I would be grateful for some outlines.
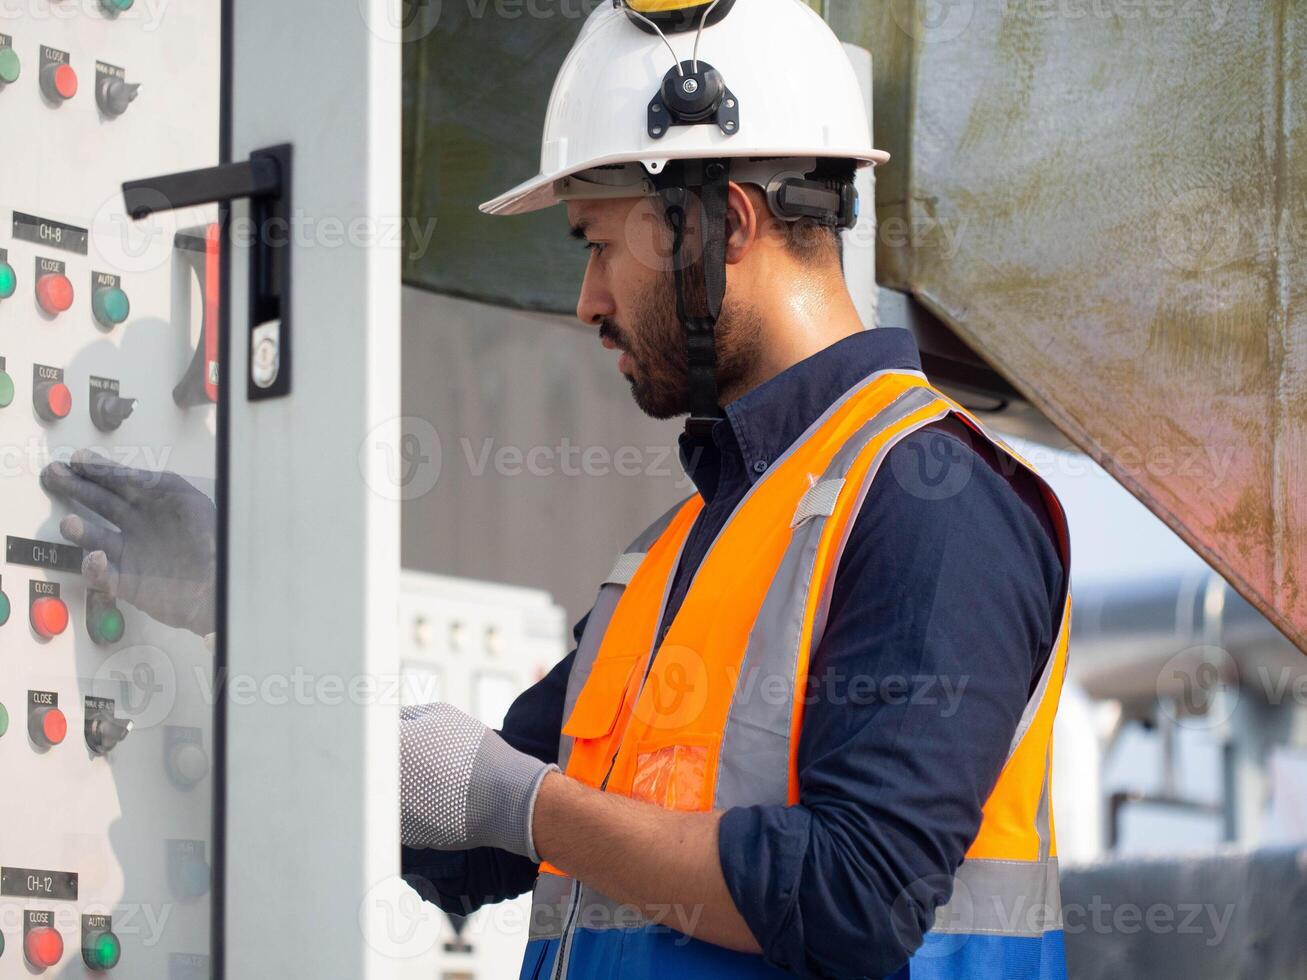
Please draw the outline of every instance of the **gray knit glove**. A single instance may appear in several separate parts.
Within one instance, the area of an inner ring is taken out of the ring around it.
[[[176,473],[141,470],[120,465],[93,451],[77,450],[68,462],[52,462],[43,469],[40,480],[45,490],[83,506],[96,517],[69,514],[60,521],[60,534],[83,549],[82,573],[87,586],[123,599],[160,623],[205,635],[214,631],[217,524],[215,503]]]
[[[498,848],[541,861],[532,839],[532,816],[539,787],[548,771],[558,769],[512,748],[496,732],[452,706],[444,703],[403,708],[401,712],[401,834],[403,846],[441,850],[462,850],[485,846]]]

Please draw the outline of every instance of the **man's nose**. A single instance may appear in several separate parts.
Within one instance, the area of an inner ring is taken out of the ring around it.
[[[599,327],[606,318],[614,317],[616,313],[611,294],[602,284],[598,277],[587,270],[581,289],[577,306],[577,318],[584,326]]]

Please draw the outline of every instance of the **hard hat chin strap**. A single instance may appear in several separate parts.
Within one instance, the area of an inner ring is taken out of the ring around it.
[[[673,235],[671,258],[676,291],[677,315],[685,333],[688,359],[688,387],[689,415],[685,431],[692,436],[707,437],[724,414],[718,400],[715,330],[721,312],[726,286],[726,208],[730,175],[730,160],[673,161],[655,180],[663,210]],[[699,248],[688,242],[690,209],[698,209]]]

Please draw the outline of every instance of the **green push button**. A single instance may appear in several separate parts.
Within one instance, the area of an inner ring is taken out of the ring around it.
[[[5,593],[0,592],[0,627],[8,621],[11,610],[9,599]],[[5,375],[6,379],[9,376]]]
[[[0,369],[0,408],[8,407],[13,401],[15,393],[15,387],[12,377],[6,372]],[[3,604],[4,608],[4,617],[0,619],[0,624],[3,624],[3,618],[7,618],[8,612],[8,604],[6,599]]]
[[[102,6],[111,13],[120,13],[128,10],[134,5],[134,0],[101,0]]]
[[[7,262],[0,259],[0,299],[6,299],[12,296],[16,290],[17,286],[17,278],[14,268]]]
[[[9,718],[7,710],[3,704],[0,704],[0,738],[7,732],[9,722]]]
[[[19,78],[21,71],[21,62],[15,50],[11,47],[0,48],[0,83],[9,84],[14,82]]]
[[[90,631],[93,641],[100,644],[113,644],[121,640],[125,630],[125,622],[121,610],[114,606],[98,612],[91,625]]]
[[[112,969],[118,964],[121,957],[121,945],[117,936],[111,932],[99,932],[90,934],[83,948],[83,960],[90,971],[106,971]]]
[[[107,327],[114,327],[122,323],[127,319],[130,312],[130,305],[127,295],[120,287],[104,287],[95,290],[92,299],[93,312],[96,319],[103,325]]]

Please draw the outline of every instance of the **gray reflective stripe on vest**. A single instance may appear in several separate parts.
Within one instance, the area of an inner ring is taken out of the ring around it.
[[[834,500],[829,498],[829,487],[843,488],[850,468],[864,448],[887,429],[938,400],[931,390],[913,386],[869,420],[840,449],[796,510],[795,528],[774,579],[769,586],[748,641],[736,693],[726,721],[714,795],[715,808],[755,805],[784,805],[788,800],[791,723],[796,699],[796,674],[806,601],[811,585],[817,551],[828,516],[834,512]],[[909,428],[882,447],[869,469],[865,484],[870,485],[890,447],[915,428]],[[947,414],[948,408],[941,403],[940,415],[922,419],[921,426]]]
[[[529,927],[529,940],[557,939],[561,937],[569,908],[572,889],[572,879],[546,872],[540,872],[533,893]]]
[[[1059,629],[1059,635],[1055,637],[1053,647],[1049,654],[1034,693],[1026,706],[1020,719],[1009,748],[1008,755],[1009,759],[1025,736],[1045,699],[1051,678],[1057,666],[1059,641],[1062,629],[1069,624],[1061,623]],[[1066,599],[1061,613],[1066,617]]]
[[[984,934],[1037,937],[1048,931],[1061,929],[1063,924],[1057,858],[1050,856],[1052,840],[1050,821],[1051,745],[1046,751],[1043,779],[1036,814],[1036,829],[1039,840],[1039,852],[1037,861],[970,859],[964,861],[954,878],[953,892],[949,901],[937,909],[931,932],[945,934]],[[1030,704],[1042,702],[1042,691]]]
[[[952,898],[936,910],[932,934],[1000,935],[1038,937],[1046,932],[1062,928],[1062,911],[1056,857],[1038,862],[1024,862],[978,859],[965,860],[954,877]]]
[[[564,721],[570,717],[576,701],[589,676],[615,609],[626,587],[633,578],[649,549],[665,531],[687,501],[682,501],[663,515],[643,532],[617,560],[612,571],[602,586],[591,611],[577,649],[567,686],[563,715]],[[570,737],[561,734],[558,765],[565,770],[569,761],[572,741]]]
[[[568,916],[573,915],[572,928],[594,931],[621,929],[641,929],[655,921],[684,932],[689,924],[679,920],[669,905],[649,906],[647,916],[635,905],[616,902],[587,887],[580,891],[578,907],[572,912],[572,882],[568,878],[542,872],[533,897],[529,936],[529,940],[551,940],[560,938]]]

